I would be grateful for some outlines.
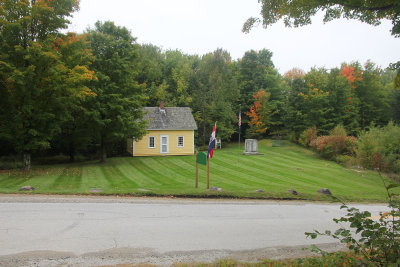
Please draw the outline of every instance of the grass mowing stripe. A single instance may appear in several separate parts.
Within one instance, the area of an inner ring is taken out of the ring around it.
[[[154,157],[144,157],[139,159],[145,168],[143,168],[143,170],[148,176],[147,175],[148,178],[159,182],[161,187],[163,185],[174,184],[174,180],[170,177],[166,176],[165,175],[162,169],[158,168],[158,166],[155,162]]]
[[[317,185],[321,185],[334,188],[339,188],[348,191],[356,185],[359,187],[367,188],[376,187],[376,182],[373,184],[366,184],[364,179],[354,179],[354,176],[349,179],[342,179],[344,178],[339,176],[343,175],[344,168],[338,164],[330,162],[328,165],[332,166],[332,165],[336,168],[331,168],[330,167],[328,171],[323,171],[326,169],[327,165],[326,161],[317,158],[309,162],[316,163],[312,165],[309,163],[305,166],[301,166],[308,170],[310,168],[311,172],[307,171],[311,176],[307,179],[309,183],[316,178],[314,177],[320,177],[324,176],[324,180],[321,181],[321,183],[314,183]],[[298,156],[299,152],[291,152],[290,155]],[[311,171],[314,169],[316,173]],[[326,174],[322,173],[326,172]]]
[[[82,168],[82,189],[88,191],[92,188],[99,188],[104,189],[110,186],[110,184],[105,178],[99,166],[97,165],[89,164],[87,165],[83,165]]]
[[[252,177],[256,177],[256,178],[261,176],[263,178],[258,178],[258,180],[260,180],[265,184],[266,182],[270,183],[276,180],[275,184],[280,185],[283,183],[288,182],[293,182],[297,184],[307,184],[299,178],[296,180],[294,180],[290,178],[282,172],[277,173],[272,170],[266,170],[260,167],[256,167],[258,166],[252,163],[254,162],[250,162],[244,166],[237,166],[240,168],[239,172],[244,173],[244,175],[252,175]],[[254,170],[259,170],[259,172],[255,172]]]
[[[213,166],[213,164],[211,164],[210,171],[210,176],[212,175],[216,175],[216,180],[223,183],[227,186],[231,188],[232,187],[243,188],[243,186],[248,187],[254,187],[256,184],[259,185],[265,186],[265,183],[257,183],[255,184],[252,180],[253,184],[252,185],[247,182],[251,180],[251,178],[246,178],[239,176],[232,172],[232,169],[222,166]],[[226,175],[229,174],[229,176]]]
[[[119,168],[124,175],[129,179],[136,183],[138,188],[144,188],[151,186],[158,186],[161,184],[148,178],[145,174],[132,164],[132,159],[130,158],[123,158],[123,164],[119,164]]]
[[[337,183],[336,179],[326,179],[318,181],[314,178],[319,175],[308,174],[314,176],[307,176],[304,174],[299,173],[290,175],[291,174],[283,171],[283,164],[279,167],[274,166],[270,163],[269,168],[273,174],[267,174],[271,177],[275,177],[280,180],[284,180],[280,183],[288,183],[299,188],[304,188],[311,192],[314,191],[315,188],[310,187],[313,183],[315,187],[328,187],[336,189],[339,188],[346,190],[348,187],[339,183]],[[251,156],[246,156],[246,158],[241,160],[247,161],[246,167],[255,169],[253,168],[266,169],[263,165],[267,162],[274,163],[270,159],[263,156],[254,156],[253,161],[249,157]],[[310,166],[301,166],[307,169]],[[258,163],[258,166],[255,166],[255,163]],[[280,178],[277,174],[281,174]]]
[[[163,170],[166,170],[174,176],[175,174],[175,177],[180,176],[179,180],[183,182],[181,183],[187,185],[192,184],[193,177],[195,177],[195,171],[193,165],[192,168],[194,170],[187,169],[176,163],[176,160],[171,160],[169,159],[164,161],[160,161],[159,164],[163,166],[165,169]]]
[[[15,176],[1,175],[5,178],[0,178],[0,187],[6,188],[9,187],[15,187],[19,186],[28,180],[30,179],[28,178]]]
[[[99,187],[105,189],[107,188],[110,188],[111,184],[107,178],[106,178],[104,173],[102,169],[104,164],[100,164],[100,163],[97,165],[91,166],[92,171],[93,170],[92,174],[95,179],[96,179],[98,183],[104,186],[105,187]]]
[[[294,164],[307,165],[311,163],[317,163],[318,161],[318,159],[314,158],[313,157],[308,155],[304,155],[301,157],[298,156],[298,154],[290,155],[292,154],[284,154],[280,151],[278,152],[268,151],[266,152],[267,156],[268,156],[276,158],[284,162],[287,162],[293,166]]]
[[[129,165],[132,169],[133,176],[138,185],[142,187],[162,186],[162,182],[157,179],[152,178],[154,177],[149,176],[148,168],[141,162],[140,163],[140,159],[136,157],[137,158],[130,158],[126,159]]]
[[[113,159],[113,164],[116,168],[120,175],[125,179],[129,180],[130,182],[129,184],[137,188],[139,187],[139,185],[135,179],[133,179],[133,176],[131,170],[133,169],[127,166],[130,166],[126,164],[125,165],[126,161],[124,158],[116,158],[118,159]]]
[[[80,188],[82,180],[81,177],[81,172],[76,167],[72,166],[71,167],[67,167],[63,168],[62,172],[54,181],[52,185],[52,187],[56,188],[57,189],[76,189]]]
[[[165,183],[166,178],[161,174],[155,170],[152,166],[149,166],[147,157],[143,157],[139,158],[140,157],[134,159],[141,165],[135,165],[135,167],[139,169],[147,178],[156,183],[160,186],[164,185]]]
[[[120,171],[115,165],[104,164],[101,169],[103,173],[105,178],[110,184],[113,189],[119,192],[124,191],[129,191],[129,189],[136,188],[137,186],[134,182],[124,176]]]
[[[309,182],[314,182],[314,180],[312,179],[308,179],[306,178],[307,181],[297,173],[298,171],[293,171],[293,173],[291,174],[283,171],[282,168],[276,167],[273,165],[269,165],[269,169],[265,169],[265,164],[267,161],[263,158],[258,157],[254,159],[250,159],[247,155],[245,160],[244,158],[243,161],[247,161],[244,167],[246,173],[248,173],[254,170],[255,169],[257,169],[264,172],[264,173],[268,178],[272,178],[279,181],[280,183],[278,184],[280,184],[284,181],[295,183],[301,185],[305,184],[309,184]]]
[[[237,144],[228,145],[220,150],[216,150],[210,166],[210,183],[223,188],[223,192],[214,192],[205,190],[206,176],[206,166],[199,165],[199,189],[194,189],[195,171],[195,156],[141,157],[109,158],[106,164],[91,162],[76,164],[68,164],[36,167],[28,174],[32,178],[27,178],[22,172],[16,171],[16,175],[12,178],[5,175],[0,175],[0,192],[18,192],[18,185],[31,185],[35,187],[35,192],[44,193],[90,193],[89,188],[101,188],[105,194],[111,194],[130,193],[139,186],[145,189],[151,189],[153,194],[166,195],[184,195],[188,194],[218,196],[223,195],[235,197],[291,197],[286,189],[294,189],[301,193],[301,198],[317,200],[325,199],[315,192],[320,188],[327,187],[336,195],[347,201],[385,200],[384,188],[378,175],[374,172],[356,173],[337,164],[318,158],[311,152],[295,145],[273,148],[270,143],[263,140],[259,142],[259,150],[262,156],[246,156],[238,155]],[[254,189],[264,189],[264,193],[255,193]],[[393,189],[394,193],[400,192],[398,189]]]
[[[240,170],[241,166],[228,165],[223,167],[229,173],[230,177],[234,177],[241,181],[243,183],[246,181],[253,183],[255,185],[261,186],[265,186],[268,182],[269,185],[270,183],[278,185],[281,183],[277,183],[267,178],[271,178],[275,180],[279,180],[267,175],[269,173],[264,170],[261,170],[257,171],[251,168],[241,169]],[[226,162],[220,158],[219,159],[215,159],[216,163],[227,163]],[[235,174],[237,172],[241,174],[240,176]],[[219,168],[221,168],[221,164],[219,164]],[[260,176],[264,178],[259,178]]]
[[[313,166],[308,164],[307,166],[301,165],[300,166],[302,167],[300,171],[306,173],[304,174],[313,175],[308,178],[306,176],[297,175],[290,175],[284,176],[283,168],[285,167],[290,168],[294,168],[289,166],[274,162],[274,161],[268,158],[264,157],[263,159],[262,157],[263,163],[264,163],[268,162],[271,169],[272,171],[273,169],[274,173],[279,173],[284,177],[286,177],[285,180],[299,183],[313,183],[316,185],[324,185],[328,186],[341,187],[345,188],[345,186],[338,183],[337,182],[342,180],[335,178],[338,176],[333,176],[328,179],[320,180],[320,182],[316,181],[315,178],[319,176],[316,173],[315,176],[312,170],[317,168]],[[258,157],[252,162],[260,162],[262,158]],[[295,181],[294,181],[290,178],[295,178]],[[300,172],[298,171],[296,167],[296,172]],[[332,175],[332,172],[329,173]],[[307,170],[310,169],[311,171]]]
[[[171,177],[176,178],[173,180],[177,181],[182,184],[188,184],[188,177],[190,177],[190,173],[187,173],[186,177],[183,173],[183,172],[187,172],[180,167],[182,166],[177,165],[175,162],[176,158],[172,159],[172,161],[170,157],[168,158],[156,158],[154,159],[159,165],[163,167],[163,172]]]

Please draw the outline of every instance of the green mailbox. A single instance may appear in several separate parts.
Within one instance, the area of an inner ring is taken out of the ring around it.
[[[206,165],[207,163],[207,154],[204,152],[199,152],[197,155],[197,163],[200,164]]]

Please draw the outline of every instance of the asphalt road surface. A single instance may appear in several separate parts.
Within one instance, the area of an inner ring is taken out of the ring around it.
[[[255,261],[264,258],[274,258],[297,257],[306,253],[300,249],[315,243],[328,250],[336,250],[344,248],[332,239],[319,237],[315,240],[307,239],[303,232],[310,232],[314,229],[322,230],[339,228],[331,219],[345,215],[345,211],[339,209],[339,204],[278,201],[208,200],[167,199],[147,198],[85,197],[30,196],[0,195],[0,266],[88,266],[129,263],[147,263],[159,265],[168,265],[178,262],[210,262],[223,258],[232,258],[240,260]],[[373,212],[373,216],[388,208],[384,205],[353,205],[359,208]]]

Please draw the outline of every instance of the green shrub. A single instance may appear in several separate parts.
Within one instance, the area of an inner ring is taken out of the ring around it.
[[[353,155],[355,152],[357,138],[350,136],[321,136],[316,139],[312,141],[310,145],[323,157],[327,159],[335,159],[339,155]]]
[[[294,143],[298,143],[298,138],[297,140],[296,133],[294,132],[289,132],[287,138],[289,141]]]
[[[333,129],[329,132],[330,136],[345,136],[343,137],[347,136],[347,134],[346,130],[343,125],[339,125],[341,124],[338,125]]]
[[[310,146],[316,150],[322,157],[332,160],[336,160],[339,155],[348,155],[350,156],[355,154],[357,138],[351,136],[347,136],[346,129],[341,125],[339,125],[330,131],[330,136],[321,136],[316,138],[310,142]]]
[[[299,139],[299,143],[305,147],[309,147],[311,142],[317,138],[317,130],[316,126],[313,126],[303,131]]]
[[[15,169],[23,168],[23,165],[22,158],[15,156],[4,156],[0,158],[0,170],[4,170]]]
[[[353,156],[347,155],[338,155],[335,157],[335,161],[343,166],[347,167],[354,166],[356,161],[356,160]]]
[[[396,197],[400,194],[394,194],[390,190],[400,186],[399,184],[392,184],[386,185],[382,177],[388,195],[390,212],[381,213],[378,220],[372,220],[370,211],[361,211],[355,208],[352,208],[343,203],[341,209],[347,210],[347,214],[343,217],[333,220],[338,224],[342,226],[334,232],[327,230],[324,232],[315,231],[312,233],[305,233],[305,235],[314,239],[318,236],[329,236],[340,241],[347,244],[351,252],[364,257],[370,263],[376,266],[400,266],[400,203]],[[321,252],[324,256],[324,252],[314,246],[314,250]],[[335,196],[334,199],[338,200]]]
[[[400,127],[395,125],[391,122],[385,127],[381,128],[373,127],[367,132],[362,132],[359,137],[357,153],[357,158],[362,166],[370,169],[379,168],[388,172],[400,173]]]

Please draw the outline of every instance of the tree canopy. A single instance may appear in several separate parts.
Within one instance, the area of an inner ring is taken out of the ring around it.
[[[145,123],[142,119],[142,106],[156,106],[162,101],[168,106],[190,106],[199,129],[195,134],[196,146],[206,146],[213,124],[218,121],[217,136],[226,142],[238,139],[238,113],[242,112],[242,137],[262,138],[276,134],[282,135],[293,141],[298,141],[303,132],[312,126],[312,134],[328,134],[336,125],[342,125],[348,133],[355,135],[374,126],[385,126],[389,121],[400,122],[400,91],[397,86],[400,82],[400,76],[391,68],[382,69],[370,61],[363,65],[357,62],[347,63],[332,69],[314,68],[307,72],[294,68],[282,76],[274,66],[272,59],[273,53],[267,49],[247,51],[241,59],[233,60],[228,52],[221,48],[202,56],[185,54],[178,50],[164,50],[151,44],[139,45],[127,28],[118,26],[111,22],[98,22],[84,34],[62,33],[72,13],[79,8],[77,0],[0,0],[0,156],[13,154],[25,157],[27,170],[30,165],[30,155],[50,155],[69,154],[70,160],[74,160],[75,155],[90,158],[101,155],[103,160],[109,155],[123,155],[127,137],[141,138],[145,133]],[[326,21],[341,16],[355,18],[374,24],[379,23],[381,18],[392,19],[394,24],[393,33],[398,36],[398,4],[393,1],[340,1],[272,1],[262,0],[263,12],[276,12],[266,21],[267,25],[282,18],[290,25],[298,26],[310,23],[309,18],[319,10],[326,10]]]
[[[143,86],[139,85],[136,79],[139,52],[138,51],[139,47],[127,28],[117,26],[112,22],[107,21],[103,23],[98,21],[95,25],[95,29],[88,30],[88,38],[92,52],[97,60],[91,65],[96,74],[97,79],[92,81],[91,86],[97,97],[90,104],[94,114],[93,118],[94,128],[100,143],[102,162],[106,159],[107,151],[112,143],[124,140],[129,137],[141,138],[144,134],[144,130],[145,122],[137,120],[142,118],[143,114],[142,109],[144,101]]]
[[[387,19],[391,21],[393,26],[391,32],[396,37],[400,37],[400,1],[396,0],[305,0],[258,0],[261,4],[261,18],[250,17],[243,25],[243,32],[248,33],[253,26],[261,22],[265,28],[273,24],[282,19],[287,27],[296,27],[311,24],[311,17],[315,15],[318,11],[325,11],[323,22],[327,22],[338,18],[356,19],[372,25],[379,25],[382,19]]]

